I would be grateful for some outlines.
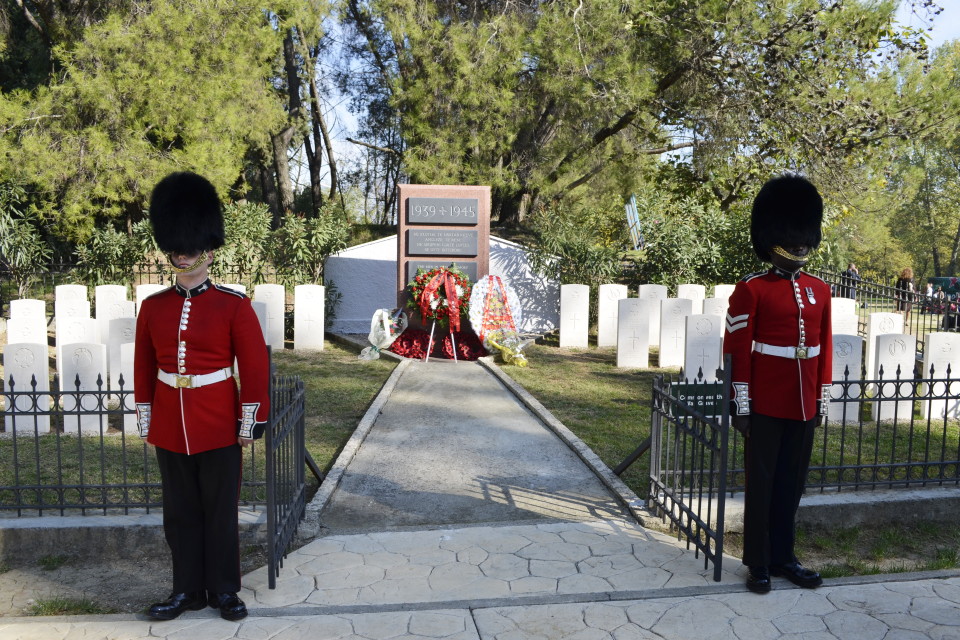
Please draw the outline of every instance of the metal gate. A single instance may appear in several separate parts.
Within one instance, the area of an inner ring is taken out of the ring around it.
[[[725,498],[727,479],[730,417],[729,412],[729,356],[722,369],[717,371],[718,382],[704,382],[702,374],[692,382],[674,383],[659,375],[653,383],[651,424],[649,507],[671,523],[695,550],[697,557],[703,552],[705,569],[712,562],[714,581],[720,581],[722,566]]]
[[[266,457],[267,525],[267,547],[268,585],[270,589],[275,588],[282,562],[295,535],[299,522],[304,518],[306,499],[305,464],[310,459],[305,448],[305,392],[303,380],[296,376],[278,376],[274,374],[271,378],[271,412],[265,435]]]

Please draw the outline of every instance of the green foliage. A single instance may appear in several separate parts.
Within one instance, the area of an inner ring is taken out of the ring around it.
[[[134,226],[132,236],[118,231],[111,226],[95,228],[87,242],[76,245],[76,276],[87,285],[115,284],[133,280],[136,265],[143,263],[148,253],[155,248],[149,221],[144,220]]]
[[[299,215],[289,215],[284,218],[282,226],[270,235],[270,255],[277,270],[278,281],[291,285],[314,283],[322,283],[324,262],[330,255],[346,248],[350,231],[342,210],[338,205],[327,203],[321,208],[319,216],[309,219]]]
[[[271,213],[266,205],[249,202],[239,202],[225,205],[223,210],[225,231],[225,245],[216,251],[216,258],[210,270],[213,277],[225,282],[225,278],[248,287],[264,282],[265,274],[269,266],[267,249],[270,230]]]
[[[78,615],[92,615],[114,613],[113,609],[99,605],[94,600],[64,597],[41,598],[34,602],[28,609],[27,614],[33,616]]]
[[[52,253],[40,231],[41,223],[26,207],[27,196],[24,188],[16,183],[2,182],[0,186],[0,263],[11,275],[17,284],[19,298],[28,297],[31,284],[35,278],[36,274],[42,270]]]
[[[48,555],[40,558],[38,562],[41,568],[46,571],[50,571],[55,570],[65,565],[69,560],[68,556],[60,555]]]

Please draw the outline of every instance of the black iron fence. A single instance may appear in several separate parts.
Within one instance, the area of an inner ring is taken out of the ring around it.
[[[267,541],[268,587],[273,589],[287,550],[292,542],[299,524],[304,516],[306,503],[305,460],[310,459],[305,447],[305,389],[303,381],[297,376],[274,376],[271,392],[271,421],[265,433],[266,447],[266,475],[270,480],[267,484]]]
[[[726,493],[729,422],[729,411],[715,411],[727,405],[727,395],[724,391],[730,385],[703,383],[703,379],[682,385],[674,384],[659,375],[653,383],[652,418],[650,445],[650,482],[648,506],[670,522],[695,550],[696,554],[703,553],[705,569],[712,562],[714,569],[714,580],[720,581],[722,566],[724,519],[724,497]]]

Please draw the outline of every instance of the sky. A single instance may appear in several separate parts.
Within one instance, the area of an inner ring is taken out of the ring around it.
[[[936,18],[933,29],[930,33],[932,49],[950,41],[960,39],[960,0],[937,0],[944,10]],[[921,19],[911,14],[908,0],[902,0],[899,16],[900,22],[909,26],[920,27],[924,26]]]

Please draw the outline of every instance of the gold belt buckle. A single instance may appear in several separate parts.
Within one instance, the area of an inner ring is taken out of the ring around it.
[[[796,347],[796,359],[808,359],[808,347]]]
[[[177,375],[176,378],[176,388],[192,388],[193,386],[192,376],[186,375],[187,376]]]

